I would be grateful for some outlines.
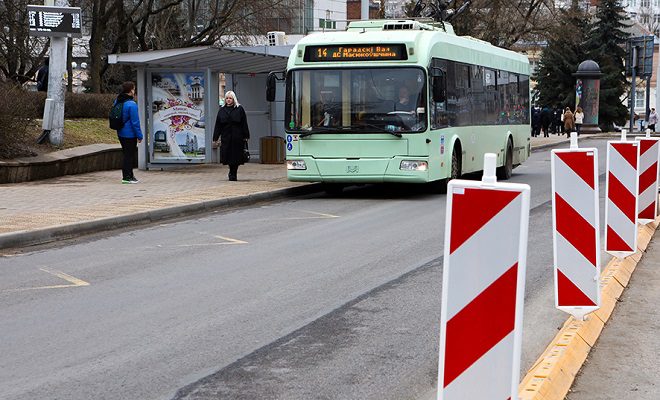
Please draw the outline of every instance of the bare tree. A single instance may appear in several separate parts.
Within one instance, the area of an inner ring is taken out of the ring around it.
[[[27,16],[27,6],[30,2],[26,0],[2,0],[0,4],[0,25],[4,31],[0,35],[0,80],[4,81],[8,80],[21,84],[33,79],[44,58],[48,51],[49,45],[47,38],[30,37]]]
[[[251,35],[263,35],[273,26],[272,22],[278,18],[291,18],[288,8],[288,0],[115,0],[108,1],[97,0],[83,0],[90,15],[86,22],[91,33],[90,44],[90,87],[95,93],[105,89],[103,82],[110,78],[106,75],[110,67],[107,62],[107,54],[206,45],[222,45],[230,42],[242,44],[248,42]],[[115,80],[130,79],[130,67],[119,73],[124,76]],[[118,72],[113,67],[113,76]]]
[[[466,12],[459,16],[452,22],[458,34],[473,36],[501,47],[509,48],[519,41],[533,37],[544,36],[552,25],[556,24],[555,0],[474,0]],[[453,0],[453,8],[458,9],[466,0]]]
[[[654,35],[660,35],[660,18],[656,17],[656,13],[651,6],[650,2],[646,3],[643,3],[643,5],[640,9],[640,11],[637,15],[637,19],[640,23]]]

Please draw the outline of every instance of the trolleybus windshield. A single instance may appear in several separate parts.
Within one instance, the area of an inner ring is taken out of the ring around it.
[[[288,131],[295,132],[342,133],[378,133],[389,132],[398,135],[402,133],[424,132],[427,127],[427,90],[425,73],[423,69],[416,67],[394,67],[388,68],[316,69],[291,70],[287,78],[286,117],[285,125]]]

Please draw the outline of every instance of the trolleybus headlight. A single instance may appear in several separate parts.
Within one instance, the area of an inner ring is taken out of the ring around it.
[[[287,169],[290,170],[306,170],[306,164],[304,160],[288,160],[287,163]]]
[[[428,164],[426,161],[416,160],[403,160],[400,164],[400,170],[422,171],[426,171],[428,168]]]

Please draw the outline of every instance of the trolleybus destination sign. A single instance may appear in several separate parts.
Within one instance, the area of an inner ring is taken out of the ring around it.
[[[29,31],[31,36],[68,37],[82,37],[81,24],[81,8],[77,7],[55,7],[28,5],[28,11]]]
[[[305,50],[304,61],[309,62],[355,61],[401,60],[407,60],[406,44],[360,44],[358,45],[342,45],[320,46],[307,46]]]

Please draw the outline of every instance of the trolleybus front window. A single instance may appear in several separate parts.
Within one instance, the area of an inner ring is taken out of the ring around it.
[[[328,133],[392,133],[398,136],[402,133],[422,132],[426,130],[426,80],[424,71],[420,68],[399,68],[322,69],[304,70],[293,70],[288,77],[286,112],[287,117],[286,126],[289,131]]]

